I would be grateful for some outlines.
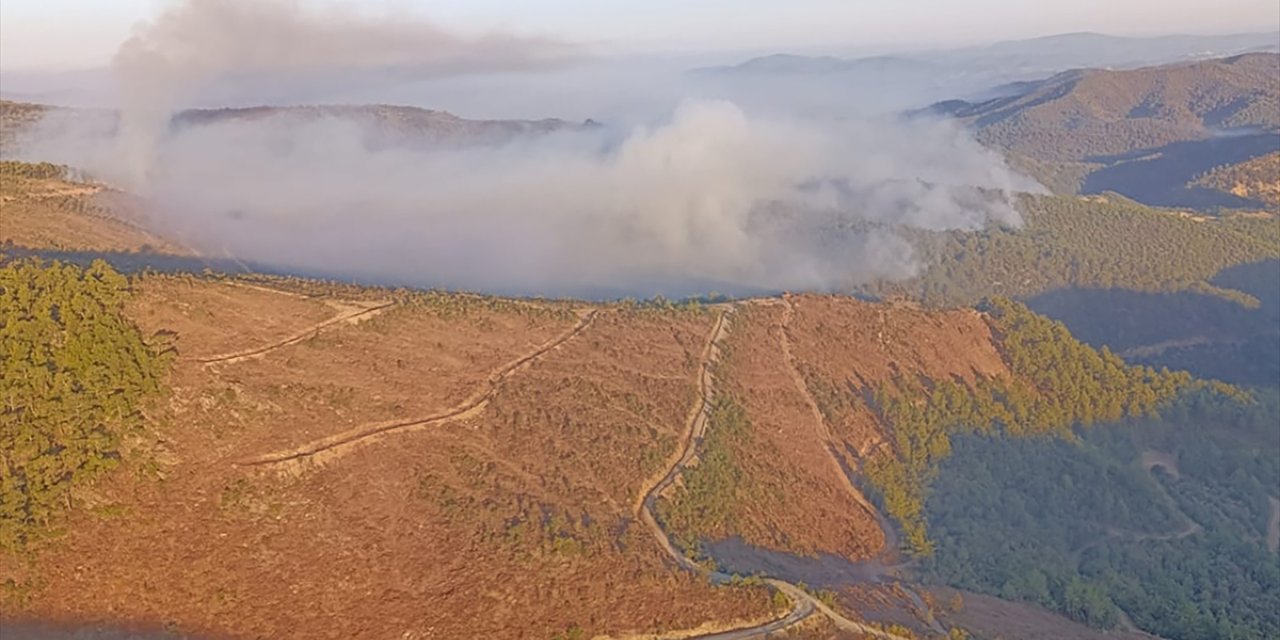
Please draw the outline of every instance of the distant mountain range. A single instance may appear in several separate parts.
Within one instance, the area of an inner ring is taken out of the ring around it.
[[[1212,36],[1178,35],[1150,38],[1119,37],[1093,33],[1076,33],[996,43],[992,45],[887,56],[855,58],[777,54],[753,58],[736,65],[696,69],[693,73],[723,75],[754,75],[876,73],[962,73],[1019,76],[1026,80],[1074,68],[1127,68],[1228,56],[1252,52],[1280,51],[1280,32]]]
[[[250,121],[268,118],[284,118],[303,121],[331,118],[363,125],[378,142],[392,145],[403,142],[436,143],[440,144],[498,142],[518,136],[544,134],[556,131],[595,126],[594,122],[574,123],[558,119],[526,120],[479,120],[465,119],[448,112],[408,106],[376,105],[338,105],[334,106],[261,107],[187,110],[174,116],[171,127],[178,129],[237,121]]]
[[[979,140],[1004,152],[1058,191],[1093,193],[1115,191],[1148,204],[1202,209],[1263,207],[1267,201],[1249,194],[1267,193],[1267,189],[1216,189],[1198,178],[1215,168],[1247,162],[1280,149],[1280,53],[1252,53],[1225,58],[1120,71],[1100,70],[1065,71],[1046,80],[1006,88],[1010,94],[978,102],[952,100],[936,104],[926,112],[957,118],[973,128]]]
[[[1249,128],[1259,130],[1280,127],[1280,54],[1256,53],[1220,59],[1119,71],[1090,69],[1063,72],[1044,81],[1021,85],[1022,92],[980,102],[950,101],[935,105],[932,111],[957,118],[976,127],[981,141],[1032,157],[1047,160],[1086,160]]]
[[[249,122],[273,118],[284,124],[297,124],[326,119],[338,120],[359,125],[364,132],[366,144],[376,147],[452,144],[481,144],[506,141],[516,137],[598,126],[592,121],[576,123],[558,119],[528,120],[479,120],[465,119],[448,112],[408,106],[374,105],[336,105],[332,106],[265,106],[242,108],[194,109],[178,112],[169,123],[172,131],[236,122]],[[41,120],[52,114],[71,114],[76,119],[96,118],[104,120],[101,130],[108,133],[114,130],[116,115],[111,111],[68,108],[0,100],[0,140],[5,146],[0,156],[9,157],[21,154],[23,134]]]
[[[1021,93],[1025,82],[1038,81],[1067,70],[1082,68],[1125,69],[1238,55],[1244,53],[1280,51],[1280,33],[1259,33],[1218,36],[1170,36],[1155,38],[1131,38],[1088,33],[1080,33],[1004,42],[986,46],[858,58],[780,54],[756,57],[735,65],[694,69],[689,75],[732,98],[782,92],[790,96],[835,96],[835,110],[866,109],[883,112],[907,109],[957,96],[973,101]]]

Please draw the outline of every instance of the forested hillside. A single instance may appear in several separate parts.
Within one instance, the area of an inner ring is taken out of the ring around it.
[[[1220,186],[1199,183],[1197,179],[1218,167],[1246,163],[1276,151],[1280,133],[1280,53],[1252,53],[1225,58],[1128,70],[1088,69],[1063,72],[1043,81],[1018,85],[1011,94],[978,103],[955,100],[935,105],[931,112],[952,117],[972,128],[979,141],[1006,154],[1011,163],[1059,194],[1116,192],[1152,206],[1181,206],[1207,212],[1256,209],[1265,206],[1268,183]]]
[[[989,313],[1014,377],[1010,380],[986,379],[971,387],[948,380],[931,381],[927,387],[910,378],[876,392],[876,404],[893,438],[890,453],[872,459],[864,470],[867,480],[881,497],[885,510],[903,529],[908,545],[917,554],[929,556],[935,548],[927,533],[926,497],[939,463],[950,455],[952,435],[977,433],[1015,438],[1067,437],[1075,426],[1148,416],[1183,392],[1204,386],[1186,374],[1129,366],[1106,349],[1098,352],[1074,339],[1064,326],[1029,311],[1026,307],[1003,298],[990,303]],[[1234,396],[1235,392],[1220,385],[1212,385],[1220,393]]]
[[[916,297],[931,305],[972,304],[991,294],[1024,297],[1064,287],[1120,288],[1150,292],[1187,290],[1218,293],[1250,306],[1257,303],[1250,297],[1208,284],[1216,273],[1234,265],[1280,257],[1280,225],[1274,217],[1232,216],[1215,220],[1174,211],[1150,208],[1116,196],[1083,198],[1026,196],[1020,201],[1025,225],[1018,229],[1000,228],[975,232],[917,233],[912,237],[926,267],[921,275],[905,281],[875,283],[865,288],[868,293]]]
[[[1051,161],[1073,161],[1124,154],[1139,149],[1153,149],[1176,142],[1207,136],[1212,129],[1280,127],[1280,86],[1274,80],[1280,72],[1280,53],[1255,53],[1220,59],[1118,71],[1094,69],[1066,72],[1031,86],[1024,93],[975,104],[956,103],[947,105],[946,112],[976,127],[980,141],[1020,155]]]
[[[1153,417],[1079,433],[1079,439],[1022,440],[974,435],[956,439],[953,455],[942,464],[926,509],[938,546],[926,572],[931,579],[1008,599],[1039,604],[1100,628],[1122,628],[1131,624],[1171,640],[1276,637],[1280,632],[1280,564],[1276,562],[1277,491],[1280,487],[1280,398],[1273,389],[1246,403],[1221,396],[1194,393]]]

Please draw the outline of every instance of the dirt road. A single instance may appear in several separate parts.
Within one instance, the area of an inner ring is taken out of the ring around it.
[[[202,364],[231,364],[252,358],[261,356],[276,350],[302,342],[313,337],[328,327],[344,323],[353,323],[373,316],[394,305],[394,301],[369,305],[352,304],[344,305],[334,317],[308,327],[282,340],[266,345],[195,360]]]
[[[1112,540],[1122,540],[1131,542],[1164,541],[1180,540],[1202,531],[1204,527],[1179,510],[1186,524],[1178,530],[1167,533],[1147,533],[1126,530],[1103,525],[1104,534],[1072,551],[1070,555],[1070,563],[1078,567],[1080,558],[1085,551]],[[1172,478],[1179,478],[1179,473],[1176,458],[1170,454],[1153,450],[1146,450],[1140,454],[1138,465],[1149,473],[1153,473],[1154,468],[1159,467]],[[1177,509],[1177,503],[1158,479],[1153,478],[1157,487],[1167,501]]]
[[[240,466],[261,466],[309,459],[324,454],[326,459],[338,456],[353,447],[390,434],[433,426],[466,418],[479,414],[497,392],[504,381],[517,372],[532,365],[535,361],[561,346],[587,329],[597,316],[600,311],[593,309],[586,312],[572,328],[532,351],[506,364],[490,374],[484,387],[459,404],[438,414],[422,418],[365,425],[349,431],[319,439],[289,450],[274,452],[241,460],[234,463]]]
[[[726,580],[728,576],[710,571],[696,564],[679,552],[654,516],[653,509],[658,498],[672,485],[697,454],[697,448],[708,428],[711,403],[715,392],[711,368],[718,360],[721,344],[728,334],[730,309],[721,311],[704,348],[697,373],[699,397],[689,416],[681,449],[665,475],[645,493],[639,503],[638,516],[650,530],[667,554],[682,568],[705,576],[714,581]],[[788,628],[806,619],[816,611],[828,617],[837,628],[888,640],[902,640],[906,639],[848,619],[793,584],[775,579],[766,579],[765,583],[788,597],[794,606],[786,616],[766,623],[745,628],[692,637],[698,640],[744,640],[763,637]],[[688,634],[678,634],[677,637],[689,638]]]
[[[783,318],[779,332],[780,349],[789,374],[797,390],[803,397],[810,410],[818,436],[823,442],[832,471],[841,478],[844,489],[877,523],[883,533],[886,549],[884,555],[891,552],[897,545],[897,535],[891,524],[854,484],[849,471],[839,457],[835,439],[826,419],[798,368],[792,352],[789,329],[795,312],[794,304],[789,297],[784,296],[781,301],[785,307]],[[902,588],[918,612],[919,618],[937,633],[945,634],[946,630],[935,620],[921,597],[903,584]],[[905,562],[895,566],[874,561],[870,563],[882,576],[893,579],[894,569],[906,566]]]

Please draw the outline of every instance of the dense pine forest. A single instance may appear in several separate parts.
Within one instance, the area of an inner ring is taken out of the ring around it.
[[[0,452],[0,549],[13,551],[54,530],[61,513],[74,503],[75,489],[119,464],[127,436],[143,424],[140,409],[145,398],[160,391],[167,358],[146,344],[136,328],[121,313],[129,288],[127,279],[99,260],[87,269],[56,263],[19,261],[0,266]]]
[[[926,572],[931,579],[1008,599],[1040,604],[1102,629],[1135,626],[1172,640],[1269,638],[1280,636],[1280,565],[1268,540],[1272,503],[1280,483],[1280,394],[1270,390],[1245,403],[1220,395],[1195,392],[1160,412],[1160,416],[1079,432],[1079,438],[1024,440],[971,435],[955,438],[951,457],[943,462],[925,509],[937,547]]]
[[[1035,314],[1019,303],[997,298],[986,305],[1015,378],[1011,381],[988,379],[971,387],[952,381],[933,381],[928,388],[914,380],[903,380],[876,392],[876,404],[893,436],[893,452],[868,461],[864,472],[887,512],[902,528],[910,551],[925,556],[933,554],[934,544],[927,533],[926,496],[941,462],[952,453],[952,436],[970,434],[1001,435],[1013,438],[1072,437],[1074,426],[1149,416],[1182,393],[1198,389],[1241,400],[1246,396],[1229,386],[1194,381],[1189,374],[1128,365],[1104,347],[1100,352],[1074,339],[1062,324]]]
[[[865,289],[869,294],[916,297],[931,305],[971,305],[993,294],[1023,298],[1063,287],[1121,288],[1149,293],[1188,290],[1213,293],[1249,305],[1257,304],[1253,297],[1208,283],[1216,274],[1230,266],[1280,257],[1280,226],[1275,219],[1238,215],[1222,218],[1212,218],[1148,207],[1114,195],[1090,198],[1026,196],[1020,201],[1025,225],[1018,229],[1004,228],[970,232],[916,233],[911,236],[927,267],[918,277],[906,281],[874,283]]]

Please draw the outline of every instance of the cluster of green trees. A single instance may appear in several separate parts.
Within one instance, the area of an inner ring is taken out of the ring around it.
[[[935,548],[927,532],[925,499],[940,462],[951,454],[953,434],[1004,434],[1012,437],[1071,436],[1073,426],[1149,415],[1183,391],[1198,385],[1189,374],[1128,365],[1105,348],[1100,352],[1074,339],[1062,324],[1040,316],[1015,301],[997,298],[986,305],[1014,377],[1010,380],[985,378],[972,386],[949,380],[931,382],[928,388],[916,379],[901,379],[876,391],[875,404],[892,435],[893,453],[874,457],[864,467],[865,478],[874,486],[887,513],[901,525],[907,546],[917,554],[929,556]],[[1211,387],[1221,394],[1237,393],[1231,387],[1216,384]]]
[[[698,464],[684,469],[682,485],[667,498],[657,502],[655,515],[682,548],[692,551],[698,548],[700,539],[705,536],[720,537],[727,535],[733,530],[737,510],[752,489],[754,482],[739,465],[736,452],[749,447],[754,436],[751,425],[741,404],[730,395],[718,395],[711,406],[707,431],[700,448],[701,454]]]
[[[938,547],[924,568],[929,579],[1009,599],[1040,604],[1097,627],[1113,628],[1126,616],[1139,628],[1173,640],[1280,637],[1280,561],[1266,546],[1270,500],[1280,487],[1280,392],[1263,390],[1247,402],[1205,389],[1187,394],[1155,416],[1082,432],[1078,439],[1015,439],[974,435],[956,437],[952,454],[942,465],[925,509]],[[1148,471],[1138,461],[1156,451],[1164,462]]]
[[[1197,219],[1141,205],[1116,196],[1090,198],[1025,196],[1020,202],[1024,227],[938,233],[918,231],[910,237],[928,268],[916,278],[897,282],[876,282],[864,288],[866,293],[882,296],[909,296],[934,305],[971,305],[990,295],[1021,297],[1069,286],[1159,291],[1198,290],[1228,296],[1251,305],[1257,303],[1247,296],[1208,285],[1208,280],[1225,267],[1280,257],[1280,227],[1274,220],[1236,216],[1214,219]]]
[[[146,344],[137,330],[124,316],[121,309],[129,290],[127,279],[99,260],[86,269],[71,265],[25,260],[0,265],[0,549],[15,551],[48,530],[71,501],[73,488],[118,465],[123,437],[143,422],[139,409],[145,397],[160,390],[167,358]]]

